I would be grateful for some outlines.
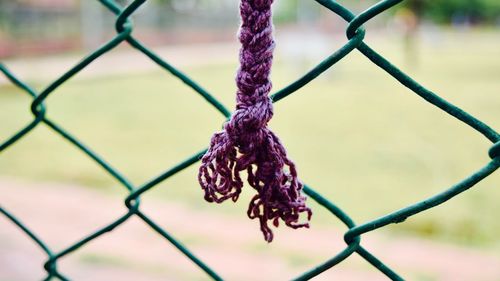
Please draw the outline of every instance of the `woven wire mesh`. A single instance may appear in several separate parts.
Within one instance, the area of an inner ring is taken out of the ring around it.
[[[364,42],[365,31],[363,24],[404,0],[389,0],[381,1],[361,13],[356,15],[340,4],[332,0],[314,0],[318,3],[347,22],[346,34],[348,39],[347,43],[337,50],[315,67],[300,78],[271,96],[273,102],[277,102],[303,87],[356,49],[381,69],[428,102],[465,123],[491,141],[493,145],[489,151],[489,155],[492,160],[483,167],[466,178],[440,193],[422,201],[376,219],[357,225],[348,214],[306,184],[304,188],[304,192],[342,222],[348,229],[344,235],[346,247],[334,256],[299,276],[294,280],[307,280],[333,267],[356,253],[392,280],[404,280],[400,275],[362,246],[360,237],[364,234],[394,223],[400,223],[412,216],[441,204],[470,188],[496,171],[500,166],[500,135],[487,125],[424,87],[393,65]],[[156,223],[140,210],[140,199],[141,195],[179,172],[197,162],[207,149],[200,151],[153,179],[139,186],[134,186],[118,170],[114,168],[98,154],[56,123],[46,117],[44,100],[60,86],[98,58],[122,43],[126,42],[152,60],[160,67],[179,79],[201,96],[212,106],[216,108],[224,117],[229,118],[231,113],[213,96],[186,75],[161,58],[135,38],[132,34],[133,27],[130,17],[146,0],[135,0],[124,8],[112,0],[97,0],[116,16],[116,36],[84,58],[42,91],[38,93],[8,70],[4,64],[0,63],[0,69],[11,82],[33,98],[31,109],[34,119],[10,138],[0,144],[0,153],[30,133],[35,127],[44,124],[75,146],[83,153],[92,159],[130,192],[124,201],[127,208],[127,212],[101,229],[82,238],[76,243],[56,253],[26,225],[19,220],[15,215],[0,206],[0,211],[35,242],[47,254],[47,260],[44,265],[47,275],[45,280],[55,279],[68,280],[70,278],[59,271],[57,265],[58,261],[93,240],[115,229],[133,216],[138,217],[168,241],[213,279],[222,281],[222,277],[175,238]]]

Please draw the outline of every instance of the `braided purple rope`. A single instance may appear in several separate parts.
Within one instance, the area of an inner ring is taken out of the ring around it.
[[[269,242],[273,241],[273,234],[267,223],[270,219],[277,228],[280,217],[287,226],[294,228],[309,227],[309,223],[299,223],[300,213],[306,212],[308,222],[313,212],[305,205],[306,198],[301,194],[302,184],[298,179],[295,164],[287,158],[286,151],[278,138],[267,126],[273,115],[273,108],[271,100],[268,95],[272,85],[269,77],[272,63],[274,46],[271,6],[273,0],[241,0],[240,11],[242,22],[239,37],[242,47],[240,51],[240,67],[237,74],[237,105],[231,119],[224,126],[224,130],[213,135],[209,149],[203,157],[198,178],[205,193],[205,199],[209,202],[220,203],[230,198],[235,202],[240,195],[243,184],[239,171],[247,170],[248,175],[247,182],[258,192],[251,201],[247,213],[251,219],[258,218],[265,240]]]

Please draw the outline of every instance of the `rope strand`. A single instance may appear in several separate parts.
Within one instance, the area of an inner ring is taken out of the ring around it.
[[[272,34],[271,0],[241,0],[240,11],[242,22],[239,33],[239,39],[242,45],[240,52],[240,65],[236,79],[237,86],[236,109],[229,122],[225,123],[223,132],[215,133],[211,140],[209,149],[203,157],[199,173],[199,182],[205,193],[205,199],[209,202],[221,203],[228,199],[237,200],[244,184],[239,172],[246,170],[248,183],[258,192],[250,202],[247,214],[252,219],[258,219],[266,241],[271,242],[274,234],[267,223],[271,221],[277,227],[281,218],[287,226],[294,228],[309,227],[309,223],[299,223],[300,214],[306,212],[308,222],[313,214],[305,204],[306,197],[301,195],[302,183],[298,180],[295,164],[288,158],[284,147],[278,138],[267,126],[273,115],[273,108],[269,93],[273,85],[269,79],[272,63],[275,43]]]

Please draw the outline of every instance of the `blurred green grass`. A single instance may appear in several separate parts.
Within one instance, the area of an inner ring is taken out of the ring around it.
[[[321,77],[275,106],[275,116],[270,125],[281,138],[298,167],[301,179],[341,207],[359,223],[378,217],[442,191],[471,174],[489,161],[487,152],[491,144],[475,131],[429,104],[402,86],[358,53],[354,52]],[[48,116],[98,153],[137,185],[159,174],[178,162],[206,147],[213,132],[220,129],[224,119],[199,96],[166,73],[159,70],[149,73],[95,78],[86,80],[71,80],[47,98]],[[394,39],[372,40],[374,48],[407,71],[422,84],[496,129],[500,128],[500,38],[498,32],[448,33],[436,42],[420,42],[418,66],[405,66],[401,43]],[[439,207],[418,215],[397,226],[391,226],[379,231],[389,234],[407,233],[482,247],[500,247],[500,220],[495,216],[499,213],[500,177],[497,172],[466,193]],[[42,125],[0,155],[0,176],[16,177],[39,181],[75,182],[114,194],[125,195],[125,190],[90,159]],[[184,202],[194,208],[201,208],[211,212],[226,212],[246,218],[244,210],[253,191],[246,187],[242,200],[236,204],[228,203],[217,207],[204,202],[196,177],[197,164],[155,187],[144,195]],[[28,96],[12,86],[0,86],[0,139],[5,139],[31,120]],[[234,73],[237,65],[205,65],[183,69],[230,108],[234,106]],[[307,70],[278,53],[273,75],[274,89],[281,89]],[[321,227],[337,221],[311,203],[316,212],[312,225]],[[38,90],[47,85],[47,81],[31,81]],[[99,67],[100,61],[96,62],[83,71]],[[124,62],[119,67],[133,67]]]

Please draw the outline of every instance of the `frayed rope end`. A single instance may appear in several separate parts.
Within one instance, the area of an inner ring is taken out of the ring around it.
[[[247,213],[250,219],[259,219],[260,227],[266,241],[270,243],[273,239],[273,233],[268,223],[270,220],[274,226],[278,228],[280,219],[288,226],[294,229],[308,227],[313,212],[305,205],[306,197],[301,194],[302,185],[298,179],[294,163],[287,158],[285,149],[274,134],[268,128],[262,128],[254,136],[238,137],[240,145],[236,145],[226,131],[214,134],[208,152],[203,156],[198,178],[201,186],[205,193],[205,199],[209,202],[221,203],[228,199],[237,200],[241,192],[243,184],[240,174],[242,170],[247,170],[248,175],[247,182],[258,192],[250,202]],[[301,213],[307,213],[307,222],[303,223],[299,222]]]

